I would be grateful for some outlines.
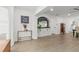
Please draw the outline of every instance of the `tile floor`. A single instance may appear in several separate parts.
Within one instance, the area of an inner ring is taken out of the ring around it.
[[[72,34],[71,32],[70,34],[60,35],[53,35],[39,38],[36,40],[28,40],[15,43],[15,44],[12,48],[12,52],[78,52],[79,50],[79,38],[75,38],[75,36],[73,39]]]

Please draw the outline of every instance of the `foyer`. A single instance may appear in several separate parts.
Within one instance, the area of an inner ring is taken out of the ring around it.
[[[0,39],[2,40],[6,39],[4,40],[10,40],[7,42],[10,42],[11,50],[13,52],[31,52],[29,51],[36,52],[61,52],[59,51],[65,52],[69,51],[72,52],[70,51],[76,52],[74,51],[79,51],[79,39],[78,37],[77,39],[75,34],[73,38],[73,27],[79,26],[79,6],[10,6],[12,7],[8,6],[2,6],[4,7],[0,7],[0,16],[1,14],[0,19],[0,27],[1,25],[0,32]],[[76,32],[78,32],[77,30]]]

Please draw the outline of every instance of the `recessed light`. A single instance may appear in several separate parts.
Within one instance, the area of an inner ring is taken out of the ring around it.
[[[54,11],[53,7],[52,9],[51,7],[50,11]]]
[[[69,16],[72,14],[68,13],[68,17]]]

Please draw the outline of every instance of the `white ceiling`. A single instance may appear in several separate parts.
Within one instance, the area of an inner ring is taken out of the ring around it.
[[[39,6],[17,6],[14,8],[25,10],[32,11],[32,12],[37,10]]]
[[[49,6],[41,12],[40,13],[40,14],[44,13],[52,15],[62,15],[70,13],[79,12],[78,10],[74,10],[74,8],[79,8],[78,6]],[[53,10],[55,11],[50,11],[51,8],[55,9]]]
[[[46,13],[44,14],[57,15],[62,15],[70,13],[74,13],[74,11],[79,12],[75,10],[72,9],[75,8],[79,8],[78,6],[46,6],[48,7],[44,9],[40,12],[37,14],[42,14]],[[38,10],[37,9],[41,6],[16,6],[16,8],[26,10],[33,12]],[[55,11],[50,11],[51,8],[55,9],[53,10]]]

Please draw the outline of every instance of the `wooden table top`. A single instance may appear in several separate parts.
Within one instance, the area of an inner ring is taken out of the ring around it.
[[[0,40],[0,52],[2,52],[10,41],[11,40]]]

